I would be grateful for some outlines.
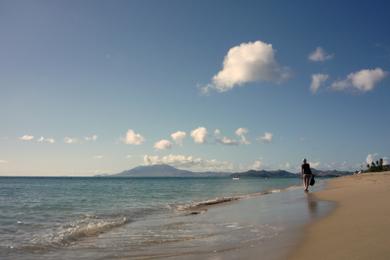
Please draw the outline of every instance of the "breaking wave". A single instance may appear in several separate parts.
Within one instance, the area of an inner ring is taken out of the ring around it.
[[[224,197],[216,198],[208,200],[197,202],[193,202],[188,204],[180,205],[176,206],[176,209],[180,211],[190,210],[199,209],[206,206],[216,205],[218,204],[225,203],[241,199],[243,197],[241,196],[234,196],[230,197]]]
[[[83,218],[77,221],[62,226],[54,230],[47,230],[42,234],[34,236],[31,240],[31,244],[25,247],[25,249],[44,249],[52,247],[60,247],[65,246],[82,238],[87,237],[96,236],[100,234],[108,231],[112,229],[129,223],[128,218],[124,216],[108,217],[84,216]]]
[[[285,191],[294,190],[302,187],[298,185],[296,185],[281,189],[273,189],[262,192],[258,192],[245,195],[241,195],[224,197],[219,197],[202,201],[194,202],[189,203],[180,205],[176,205],[175,209],[178,211],[182,211],[199,210],[207,207],[221,204],[239,200],[257,197],[270,194],[277,193]]]

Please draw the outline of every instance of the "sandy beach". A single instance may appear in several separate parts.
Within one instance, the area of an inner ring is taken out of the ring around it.
[[[323,200],[333,201],[337,203],[336,209],[328,216],[315,222],[307,227],[303,240],[288,259],[390,259],[389,237],[390,231],[390,172],[384,172],[382,173],[368,173],[334,179],[329,181],[328,187],[324,190],[314,194],[318,199]]]

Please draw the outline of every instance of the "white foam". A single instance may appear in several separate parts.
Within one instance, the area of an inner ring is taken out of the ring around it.
[[[182,211],[187,210],[196,209],[201,207],[214,205],[229,202],[234,201],[243,198],[243,196],[233,196],[231,197],[218,197],[216,198],[203,201],[189,203],[189,204],[180,205],[176,206],[176,208],[178,211]]]
[[[120,217],[109,218],[87,217],[78,221],[63,226],[54,231],[33,238],[32,242],[34,245],[42,247],[47,246],[62,246],[78,240],[84,237],[95,236],[99,234],[107,231],[111,229],[128,223],[128,219],[122,216]]]
[[[295,190],[302,187],[301,185],[293,185],[295,186],[290,186],[286,188],[280,189],[273,189],[261,192],[258,192],[244,195],[225,197],[219,197],[212,199],[184,204],[180,205],[176,205],[175,208],[178,211],[185,211],[197,209],[202,207],[215,205],[242,199],[245,199],[257,197],[270,194],[284,192],[284,191]],[[171,207],[171,205],[168,206]]]

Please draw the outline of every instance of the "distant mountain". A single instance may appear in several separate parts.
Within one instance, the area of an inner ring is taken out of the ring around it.
[[[163,164],[159,164],[157,165],[139,166],[129,170],[124,171],[120,173],[112,175],[101,175],[97,177],[101,177],[107,176],[114,177],[231,177],[235,176],[244,177],[276,178],[295,178],[300,177],[300,173],[292,173],[287,171],[281,170],[270,171],[264,170],[249,170],[249,171],[233,173],[229,172],[214,172],[210,171],[206,172],[196,172],[185,170],[178,169],[169,165]],[[352,172],[332,170],[327,171],[319,170],[312,168],[312,172],[318,177],[337,177],[347,175],[351,175]]]
[[[127,177],[196,177],[225,176],[229,175],[231,173],[217,172],[194,172],[186,170],[181,170],[171,166],[164,164],[159,164],[157,165],[139,166],[132,169],[124,171],[118,174],[112,175],[110,176]]]
[[[261,171],[253,170],[249,170],[249,171],[231,174],[232,178],[233,176],[246,177],[251,177],[272,178],[293,178],[300,177],[300,173],[292,173],[287,171],[281,170],[272,171],[260,170]],[[312,173],[317,177],[337,177],[354,174],[353,173],[353,172],[344,171],[330,170],[319,170],[312,168]]]
[[[271,178],[295,178],[299,176],[298,174],[297,174],[282,170],[270,171],[262,170],[256,171],[258,170],[250,170],[245,172],[235,173],[231,174],[232,178],[233,176],[246,177],[252,177]]]
[[[348,175],[352,175],[354,173],[352,172],[347,171],[329,170],[320,170],[313,168],[311,169],[312,173],[316,175],[318,177],[339,177]]]
[[[192,171],[180,170],[171,166],[161,164],[163,165],[161,165],[139,166],[129,170],[124,171],[118,174],[115,174],[115,176],[122,176],[143,177],[169,177],[184,176],[188,176],[192,175]]]

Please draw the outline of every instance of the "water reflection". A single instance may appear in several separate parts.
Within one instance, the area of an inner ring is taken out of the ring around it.
[[[307,193],[306,196],[307,200],[307,204],[309,212],[311,218],[315,218],[319,216],[318,201],[317,197],[312,193]]]

